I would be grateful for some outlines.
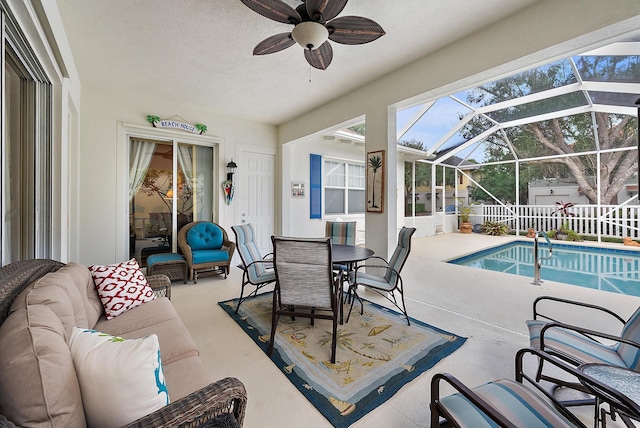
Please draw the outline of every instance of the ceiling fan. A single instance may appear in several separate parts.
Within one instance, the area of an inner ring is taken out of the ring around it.
[[[307,62],[313,67],[323,70],[329,66],[333,57],[333,50],[328,40],[343,44],[352,45],[369,43],[386,34],[381,26],[372,20],[358,16],[347,16],[336,18],[346,5],[348,0],[303,0],[301,4],[294,9],[282,0],[240,0],[248,7],[259,14],[275,21],[294,25],[292,31],[271,36],[256,45],[253,55],[263,55],[278,52],[297,43],[305,48],[304,53]]]

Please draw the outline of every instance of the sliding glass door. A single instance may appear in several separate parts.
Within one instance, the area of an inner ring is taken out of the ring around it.
[[[2,220],[0,230],[2,241],[0,256],[3,265],[14,261],[35,258],[48,258],[51,254],[51,148],[50,85],[40,66],[8,17],[4,16],[3,36],[4,44],[2,97],[3,105],[2,128],[1,194]]]
[[[190,144],[177,141],[156,141],[148,139],[130,138],[129,203],[130,222],[129,233],[129,257],[135,257],[142,266],[146,266],[146,258],[152,254],[177,252],[177,235],[180,229],[189,222],[204,220],[210,221],[214,218],[213,191],[213,178],[214,152],[213,147]]]

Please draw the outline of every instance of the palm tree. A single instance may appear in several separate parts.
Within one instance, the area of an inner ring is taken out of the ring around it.
[[[375,177],[378,169],[382,167],[382,160],[380,155],[376,155],[369,158],[369,167],[373,170],[372,193],[372,208],[380,208],[376,205],[375,198]]]

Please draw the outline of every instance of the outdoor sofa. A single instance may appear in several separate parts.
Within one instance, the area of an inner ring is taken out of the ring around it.
[[[199,355],[198,348],[167,297],[155,297],[166,293],[171,281],[163,275],[146,278],[153,291],[151,300],[129,309],[111,319],[107,318],[90,269],[77,263],[62,264],[56,261],[40,259],[15,262],[0,269],[0,426],[61,427],[83,427],[89,425],[89,409],[85,408],[88,399],[80,379],[87,379],[85,369],[77,370],[78,364],[70,350],[70,342],[76,334],[103,332],[113,342],[129,344],[145,343],[156,336],[156,361],[161,360],[164,373],[164,385],[160,388],[157,366],[155,373],[158,393],[163,387],[171,402],[132,422],[127,426],[150,427],[242,426],[246,403],[246,392],[242,382],[232,377],[213,382]],[[114,399],[128,391],[115,385]],[[119,371],[112,369],[109,376],[116,378]],[[122,368],[128,370],[129,358]],[[109,404],[109,399],[98,404]]]

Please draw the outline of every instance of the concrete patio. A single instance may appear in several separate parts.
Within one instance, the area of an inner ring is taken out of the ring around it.
[[[423,427],[429,424],[429,388],[432,375],[437,372],[451,372],[470,387],[497,378],[514,378],[514,357],[517,350],[529,345],[525,320],[531,318],[533,300],[540,295],[560,296],[607,306],[626,318],[640,305],[640,298],[626,296],[547,281],[540,286],[531,285],[531,278],[447,264],[445,260],[504,243],[516,238],[454,233],[413,239],[411,253],[402,273],[409,316],[468,338],[462,347],[405,387],[386,403],[368,414],[354,425],[365,427]],[[218,301],[239,297],[241,274],[240,269],[234,268],[226,281],[220,276],[202,278],[197,285],[174,282],[172,301],[200,348],[202,357],[215,378],[235,376],[245,383],[249,396],[245,427],[313,427],[332,426],[295,388],[269,359],[218,305]],[[578,315],[571,319],[593,328],[615,330],[615,326],[596,319],[583,319]],[[373,293],[363,292],[364,297],[384,304],[385,300]],[[590,411],[584,421],[589,423]]]

